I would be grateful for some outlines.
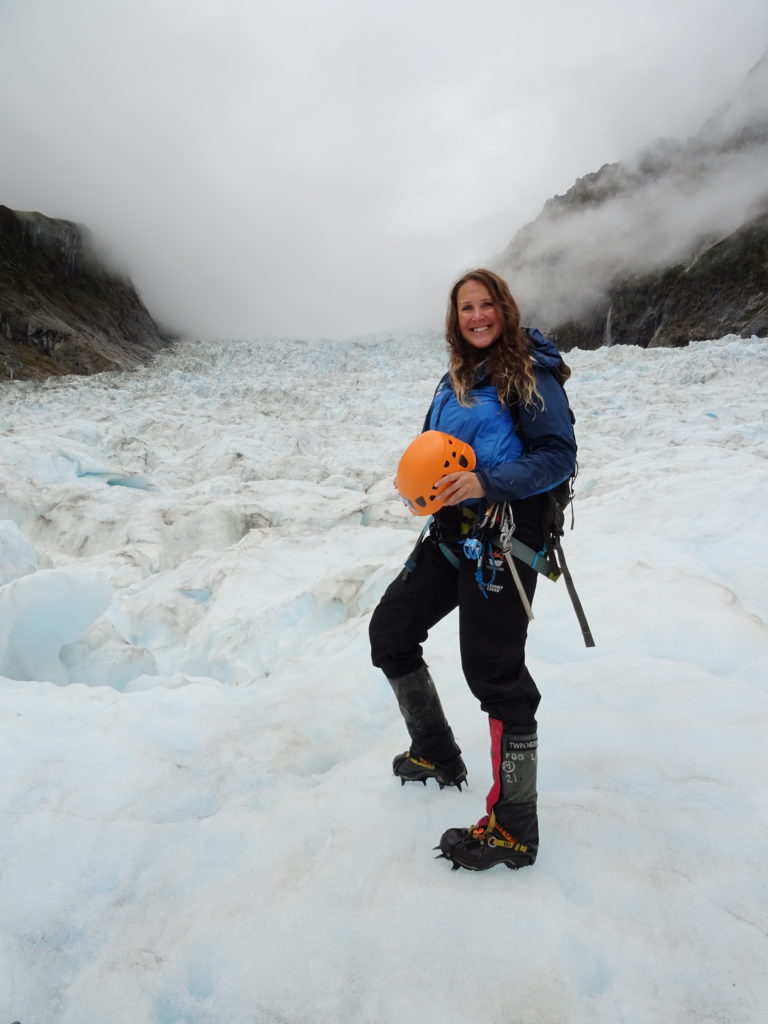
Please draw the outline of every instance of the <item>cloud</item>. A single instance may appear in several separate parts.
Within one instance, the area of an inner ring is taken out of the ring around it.
[[[606,302],[609,288],[618,281],[694,258],[701,249],[725,237],[766,206],[768,198],[768,52],[731,101],[720,108],[691,140],[661,140],[622,164],[609,165],[583,179],[563,197],[551,199],[537,219],[520,230],[498,262],[499,268],[509,279],[524,310],[550,329],[591,313]]]
[[[762,2],[735,0],[726,11],[710,0],[699,3],[653,0],[630,11],[603,0],[538,4],[485,0],[469,6],[456,0],[284,0],[279,4],[253,0],[7,0],[0,4],[0,203],[85,222],[126,265],[155,314],[191,333],[207,336],[346,336],[367,331],[440,325],[447,291],[454,276],[498,252],[549,195],[565,190],[577,176],[638,149],[656,135],[690,133],[736,86],[768,37],[768,12]]]

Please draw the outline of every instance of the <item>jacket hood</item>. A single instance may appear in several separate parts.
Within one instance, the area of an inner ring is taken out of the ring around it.
[[[531,353],[535,363],[543,368],[554,369],[563,363],[562,357],[555,343],[544,336],[536,328],[524,328],[531,343]]]
[[[540,333],[539,329],[523,327],[530,341],[531,354],[535,365],[548,370],[553,370],[562,365],[564,361],[555,343]],[[477,366],[475,370],[475,382],[478,386],[488,380],[490,371],[490,361],[485,357]],[[446,373],[438,386],[438,390],[448,385],[450,374]]]

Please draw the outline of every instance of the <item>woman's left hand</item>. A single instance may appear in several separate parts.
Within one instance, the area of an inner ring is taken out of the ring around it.
[[[440,479],[436,485],[437,495],[446,505],[453,505],[469,499],[477,499],[486,496],[482,483],[476,473],[467,471],[461,471],[448,474]]]

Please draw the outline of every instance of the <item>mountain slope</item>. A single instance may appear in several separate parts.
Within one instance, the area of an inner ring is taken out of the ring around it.
[[[71,373],[86,374],[113,369],[131,369],[152,356],[170,340],[153,320],[129,280],[110,269],[95,254],[88,230],[72,222],[48,218],[38,213],[17,212],[0,205],[0,377],[35,378]]]
[[[676,345],[733,332],[745,336],[768,332],[768,52],[748,75],[737,94],[686,141],[660,139],[630,162],[608,165],[579,179],[569,191],[548,201],[537,219],[521,229],[494,265],[512,284],[529,320],[545,327],[565,347],[595,348],[603,344]]]

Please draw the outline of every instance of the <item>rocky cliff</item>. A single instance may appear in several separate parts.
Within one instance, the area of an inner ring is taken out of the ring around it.
[[[0,205],[0,378],[38,378],[69,373],[88,374],[106,370],[135,368],[171,341],[169,335],[157,326],[128,279],[107,266],[96,255],[89,232],[76,223],[48,218],[38,213],[21,213]]]
[[[509,280],[528,321],[543,327],[564,347],[596,348],[604,344],[634,344],[644,346],[676,346],[729,333],[768,336],[768,52],[749,74],[737,93],[688,140],[658,140],[630,162],[608,165],[578,180],[566,194],[549,200],[536,220],[521,229],[494,265]]]

